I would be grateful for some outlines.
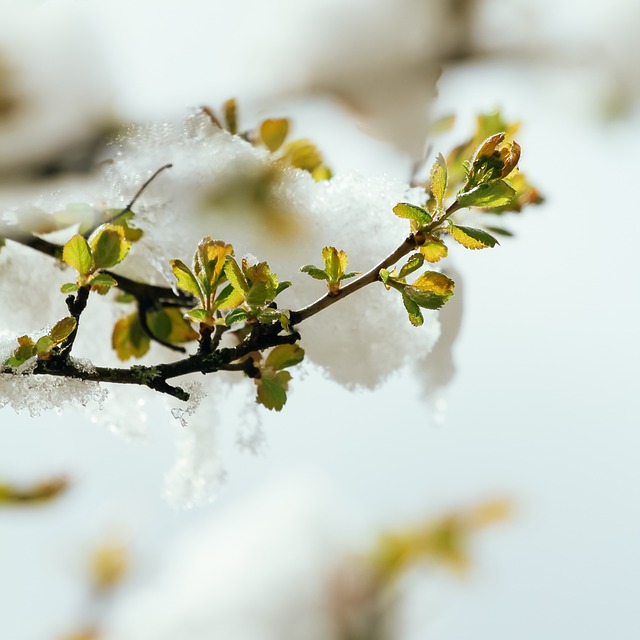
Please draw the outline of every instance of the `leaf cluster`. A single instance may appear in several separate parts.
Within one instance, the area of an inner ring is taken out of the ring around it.
[[[198,323],[203,327],[213,327],[217,325],[228,327],[235,323],[243,321],[255,321],[263,323],[281,322],[283,327],[287,327],[288,319],[286,311],[278,311],[273,302],[279,294],[292,284],[288,282],[279,282],[276,274],[272,273],[268,264],[264,262],[253,264],[246,258],[242,259],[240,265],[234,258],[232,245],[206,237],[200,242],[194,255],[192,269],[180,260],[171,260],[170,264],[177,281],[177,286],[195,297],[201,303],[187,312],[186,317],[193,322]]]
[[[127,240],[124,227],[111,223],[99,226],[88,240],[81,234],[74,235],[64,246],[62,254],[62,260],[78,272],[76,282],[63,284],[60,290],[64,293],[73,293],[84,287],[103,295],[107,293],[111,288],[117,285],[117,280],[112,276],[101,271],[114,267],[123,261],[131,247],[131,242]]]
[[[287,141],[291,127],[290,120],[286,118],[269,118],[262,120],[255,129],[240,132],[238,126],[238,107],[235,99],[229,99],[222,105],[222,115],[218,116],[209,106],[202,109],[215,125],[235,135],[239,135],[256,146],[265,147],[279,163],[306,171],[317,181],[324,180],[331,178],[332,172],[324,162],[321,152],[313,142],[305,138]]]
[[[45,335],[35,341],[30,337],[25,335],[18,338],[18,346],[13,353],[4,363],[5,366],[16,368],[20,366],[32,358],[36,357],[41,360],[48,360],[59,351],[57,348],[65,343],[75,330],[77,325],[77,319],[71,316],[67,316],[56,323],[52,329]]]
[[[254,364],[260,372],[254,379],[257,389],[256,401],[271,410],[280,411],[286,402],[289,381],[291,380],[291,374],[286,369],[300,363],[304,357],[304,351],[298,344],[285,344],[273,348],[263,361],[259,359],[254,359]]]
[[[329,294],[333,296],[337,295],[341,284],[344,280],[352,278],[360,274],[357,272],[347,272],[348,262],[347,254],[342,250],[338,251],[335,247],[329,246],[323,248],[322,255],[324,262],[324,269],[312,265],[308,265],[301,267],[300,271],[306,273],[314,279],[326,281]]]

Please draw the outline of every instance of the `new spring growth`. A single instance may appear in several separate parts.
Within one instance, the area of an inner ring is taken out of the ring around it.
[[[506,178],[516,167],[520,158],[521,148],[516,142],[509,142],[505,140],[506,134],[502,132],[493,135],[486,139],[476,152],[470,164],[467,185],[467,189],[480,185]]]

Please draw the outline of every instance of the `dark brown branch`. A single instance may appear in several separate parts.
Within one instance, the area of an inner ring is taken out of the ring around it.
[[[292,311],[290,315],[292,325],[298,324],[358,290],[379,280],[379,274],[380,270],[396,264],[401,258],[408,254],[417,247],[417,243],[414,234],[412,234],[404,240],[402,244],[392,253],[367,272],[356,278],[333,294],[328,293],[313,303],[297,311]]]
[[[142,283],[105,269],[104,273],[114,277],[118,283],[117,288],[133,296],[139,301],[147,301],[156,303],[160,306],[165,307],[173,306],[180,307],[188,307],[193,306],[197,303],[192,296],[181,291],[175,292],[170,288]],[[33,249],[56,259],[61,259],[63,247],[21,230],[15,226],[0,223],[0,237],[5,238]]]
[[[63,356],[46,360],[38,360],[33,374],[58,376],[75,379],[106,383],[131,384],[146,386],[156,391],[170,395],[184,401],[189,400],[189,393],[180,387],[171,385],[166,381],[193,373],[209,374],[218,371],[243,371],[252,378],[257,372],[252,360],[245,357],[254,351],[259,351],[283,344],[293,344],[300,339],[300,335],[296,333],[281,335],[279,325],[257,325],[246,340],[235,348],[225,348],[209,354],[196,354],[171,363],[165,363],[152,366],[135,365],[129,368],[94,367],[89,369],[78,367],[72,359]],[[18,376],[13,369],[5,369],[2,373],[13,373]]]
[[[396,264],[399,260],[424,243],[426,234],[434,233],[460,206],[457,200],[440,217],[435,219],[421,231],[414,233],[407,237],[399,247],[393,252],[368,271],[355,279],[334,293],[328,293],[311,304],[299,310],[290,312],[291,324],[296,325],[321,311],[358,290],[381,279],[379,275],[381,269],[385,269]]]

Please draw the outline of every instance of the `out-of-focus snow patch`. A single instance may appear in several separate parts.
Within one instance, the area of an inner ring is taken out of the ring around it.
[[[180,385],[192,395],[189,402],[179,406],[173,401],[168,402],[174,407],[170,410],[177,422],[176,444],[177,454],[174,465],[165,478],[165,496],[170,504],[176,507],[189,508],[206,504],[214,500],[225,477],[226,473],[222,465],[219,442],[220,416],[217,405],[225,400],[223,387],[211,385],[207,396],[199,383],[188,382]]]
[[[15,172],[31,165],[41,165],[57,160],[72,147],[93,138],[111,118],[111,88],[101,57],[102,51],[97,46],[92,21],[81,4],[59,1],[40,3],[0,0],[0,57],[6,70],[7,81],[11,87],[15,108],[4,118],[0,119],[0,171]]]
[[[306,477],[293,476],[263,490],[261,494],[233,508],[214,512],[209,519],[188,530],[184,530],[163,556],[155,577],[119,603],[107,622],[105,637],[110,640],[208,640],[215,638],[222,640],[323,640],[332,637],[331,620],[327,613],[327,583],[353,543],[355,532],[353,512],[344,509],[338,496],[332,495],[325,486]]]

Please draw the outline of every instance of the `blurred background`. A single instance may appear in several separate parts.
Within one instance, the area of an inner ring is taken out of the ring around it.
[[[58,499],[38,505],[0,506],[0,635],[10,640],[153,639],[381,638],[450,640],[561,637],[636,639],[640,631],[635,580],[640,568],[640,433],[640,361],[638,285],[633,260],[640,228],[635,191],[640,138],[639,5],[631,0],[611,0],[608,4],[519,0],[368,0],[311,2],[243,0],[233,3],[195,1],[0,2],[0,207],[51,189],[87,170],[104,134],[119,123],[178,121],[192,108],[237,97],[246,120],[273,114],[287,116],[320,147],[335,175],[349,172],[408,182],[433,119],[455,113],[456,127],[428,143],[442,152],[471,133],[477,113],[500,109],[505,118],[521,122],[522,168],[545,196],[545,204],[506,219],[513,236],[486,253],[452,247],[449,264],[458,274],[457,307],[441,315],[445,347],[430,370],[399,369],[373,389],[348,389],[313,368],[295,386],[284,412],[263,417],[264,444],[255,455],[236,443],[239,414],[232,403],[210,409],[220,423],[215,451],[223,456],[215,502],[189,509],[172,507],[163,496],[164,478],[176,459],[175,435],[184,430],[163,404],[141,394],[136,413],[109,408],[113,434],[78,411],[36,417],[0,409],[0,479],[6,486],[27,487],[51,478],[68,477],[71,485]],[[397,531],[394,544],[411,548],[413,526],[440,541],[405,561],[409,569],[384,588],[362,569],[362,557],[385,557],[383,532]],[[511,505],[508,519],[475,532],[507,511],[503,500]],[[11,309],[3,298],[0,316],[10,327]]]

